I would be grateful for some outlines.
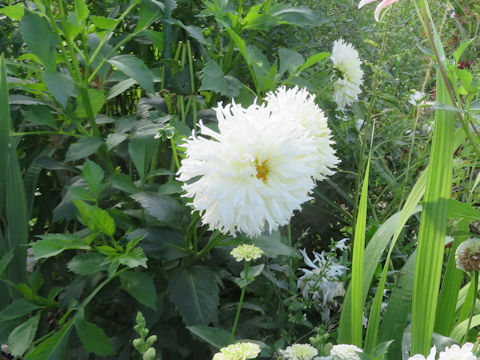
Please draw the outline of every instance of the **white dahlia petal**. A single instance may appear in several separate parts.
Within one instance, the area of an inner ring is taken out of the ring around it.
[[[363,71],[361,68],[361,61],[357,50],[350,43],[346,43],[342,38],[334,42],[331,58],[333,65],[339,76],[337,80],[334,83],[334,100],[337,104],[338,108],[342,110],[347,106],[358,100],[358,96],[361,92],[361,86],[363,82]]]
[[[362,349],[361,349],[354,345],[346,344],[339,344],[333,346],[330,352],[330,356],[335,360],[360,360],[360,358],[357,353],[358,352],[363,352]]]
[[[178,174],[178,180],[185,182],[183,188],[186,192],[185,196],[192,198],[191,206],[202,214],[202,222],[212,229],[217,229],[223,233],[228,232],[234,236],[238,230],[250,236],[258,236],[268,226],[269,232],[288,223],[295,210],[300,209],[301,204],[310,199],[309,194],[314,186],[313,177],[315,173],[316,148],[311,138],[304,138],[298,142],[302,130],[292,125],[279,126],[279,122],[271,119],[274,115],[267,109],[254,104],[245,110],[237,104],[216,108],[220,133],[215,132],[200,124],[201,136],[193,136],[186,142],[186,157],[182,162]]]
[[[446,347],[445,351],[441,352],[440,351],[439,360],[477,360],[477,357],[473,354],[473,350],[474,344],[466,342],[462,347],[456,344],[449,347]]]

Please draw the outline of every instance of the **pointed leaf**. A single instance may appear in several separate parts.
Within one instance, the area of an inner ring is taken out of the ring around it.
[[[40,313],[39,313],[28,320],[24,323],[15,328],[10,334],[8,340],[8,347],[9,353],[15,357],[20,357],[27,351],[31,344],[35,336],[37,329],[40,317]]]
[[[143,61],[133,55],[118,55],[108,60],[109,63],[114,66],[127,75],[134,79],[139,83],[142,88],[149,92],[154,92],[153,83],[153,74],[147,67]]]
[[[153,281],[153,277],[149,274],[137,271],[126,271],[120,275],[120,280],[122,287],[140,303],[153,309],[156,309],[156,299],[157,299],[155,286]]]
[[[75,320],[75,327],[77,334],[85,349],[90,353],[94,353],[101,356],[109,355],[113,355],[115,353],[113,349],[109,338],[105,334],[103,330],[92,323],[86,321],[82,319]]]

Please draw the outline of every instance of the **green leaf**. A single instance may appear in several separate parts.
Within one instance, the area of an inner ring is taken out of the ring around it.
[[[186,325],[206,325],[217,320],[219,299],[218,292],[218,287],[215,280],[216,274],[207,267],[197,266],[190,269],[182,268],[177,268],[170,273],[168,277],[168,290],[170,298],[184,319]]]
[[[31,106],[29,111],[22,110],[22,114],[25,120],[26,121],[33,124],[33,125],[48,126],[54,129],[58,128],[57,127],[55,121],[50,110],[47,106],[41,105]]]
[[[14,5],[6,6],[2,8],[0,8],[0,14],[3,14],[13,19],[14,20],[21,21],[24,15],[25,7],[23,4],[18,4]]]
[[[200,75],[202,80],[202,84],[199,90],[201,91],[205,91],[209,90],[214,91],[229,98],[238,96],[241,85],[241,82],[235,78],[229,75],[225,76],[221,68],[214,60],[210,60],[205,66]]]
[[[153,81],[153,74],[148,68],[143,61],[133,55],[118,55],[108,60],[109,63],[117,68],[124,73],[134,79],[138,82],[140,86],[148,92],[154,92]]]
[[[46,234],[39,237],[42,239],[32,244],[33,252],[36,259],[47,258],[57,255],[66,250],[74,249],[85,250],[91,249],[90,248],[83,239],[71,234]]]
[[[463,339],[464,334],[469,330],[480,325],[480,315],[476,315],[472,317],[470,328],[471,329],[467,329],[468,325],[468,319],[467,319],[463,321],[455,327],[450,335],[450,337],[456,341],[456,342],[460,343]]]
[[[129,78],[122,81],[121,81],[110,88],[107,93],[107,100],[111,99],[121,94],[127,90],[131,87],[136,84],[136,80],[131,78]]]
[[[137,32],[147,27],[152,23],[158,19],[159,19],[162,14],[163,10],[165,10],[165,5],[157,1],[154,2],[150,1],[142,1],[139,10],[139,19],[134,31]]]
[[[127,134],[119,133],[112,133],[107,136],[106,143],[108,150],[110,150],[112,149],[124,141],[128,138],[128,135]]]
[[[103,144],[103,140],[99,138],[91,136],[87,136],[89,137],[84,137],[80,139],[76,142],[70,145],[66,155],[65,161],[75,161],[89,156],[96,152],[99,147]]]
[[[475,101],[471,103],[470,110],[480,110],[480,99],[476,99]]]
[[[25,299],[16,299],[4,309],[0,313],[0,322],[16,319],[28,314],[40,308],[41,306],[34,304],[30,302]]]
[[[117,174],[113,176],[110,179],[114,188],[118,189],[127,193],[128,194],[133,194],[138,192],[139,190],[132,180],[128,175],[124,174]]]
[[[26,356],[26,360],[64,360],[71,329],[72,321],[70,321],[62,327],[63,328],[58,331],[53,335],[48,338],[42,342],[30,353]]]
[[[116,230],[115,224],[113,219],[108,212],[102,209],[95,205],[89,205],[84,202],[85,201],[77,200],[73,201],[79,213],[79,219],[84,225],[88,227],[91,232],[99,231],[109,236],[113,236]]]
[[[128,252],[117,257],[117,260],[122,264],[129,267],[130,268],[134,268],[140,266],[147,268],[147,258],[143,251],[141,247],[137,247],[132,250]]]
[[[10,249],[4,254],[3,254],[0,260],[0,277],[2,277],[9,264],[12,260],[14,256],[14,249]],[[4,242],[2,241],[4,240],[0,233],[0,241]]]
[[[480,219],[480,211],[468,204],[459,201],[454,199],[448,199],[448,218],[465,219],[476,220]]]
[[[56,46],[57,38],[46,20],[35,13],[30,11],[26,11],[22,19],[21,30],[22,35],[29,49],[40,59],[47,69],[48,71],[55,72],[56,64],[56,53],[57,55]]]
[[[4,56],[2,53],[0,56],[0,195],[3,197],[6,181],[6,177],[8,173],[8,156],[10,139],[9,135],[10,129],[10,117],[9,94],[9,87]],[[0,211],[1,213],[5,205],[3,201],[0,204]]]
[[[101,16],[97,16],[93,15],[91,17],[90,15],[90,20],[94,23],[96,27],[101,29],[110,30],[114,28],[120,21],[121,20],[109,18]]]
[[[130,140],[129,145],[128,152],[134,164],[141,181],[143,185],[146,180],[148,175],[148,171],[153,155],[157,150],[158,145],[158,141],[154,139],[154,135],[150,134],[141,134],[136,133]]]
[[[284,73],[288,71],[291,75],[295,72],[296,68],[303,64],[305,60],[302,55],[292,50],[284,48],[280,48],[278,52],[280,60],[280,67],[278,73],[278,78],[282,77]]]
[[[54,72],[43,72],[43,78],[49,90],[52,94],[55,99],[61,106],[65,108],[67,104],[69,97],[75,96],[75,87],[74,82],[70,75]]]
[[[191,326],[187,326],[187,329],[197,336],[217,349],[228,346],[230,343],[230,333],[222,329],[207,326],[203,325],[193,325]]]
[[[308,26],[320,26],[331,21],[332,20],[321,13],[321,12],[312,10],[305,6],[294,7],[290,5],[284,4],[275,4],[269,9],[269,14],[278,18],[283,22],[303,27]]]
[[[113,355],[115,353],[113,349],[109,338],[105,334],[103,330],[92,323],[86,321],[82,319],[77,319],[75,322],[75,327],[77,334],[85,349],[90,353],[94,353],[101,356],[109,355]]]
[[[99,113],[103,106],[106,100],[104,92],[94,89],[88,89],[88,92],[87,92],[94,117],[98,113]],[[78,117],[87,117],[87,113],[85,107],[84,102],[82,97],[77,99],[77,106],[75,112]]]
[[[141,272],[137,271],[125,271],[120,276],[120,280],[122,287],[140,303],[153,309],[156,309],[156,304],[155,306],[157,296],[155,287],[152,276],[146,273]]]
[[[100,166],[90,160],[86,160],[83,166],[82,173],[83,177],[86,181],[92,193],[97,200],[99,196],[104,187],[102,183],[104,176],[104,172]]]
[[[40,317],[40,313],[39,313],[14,329],[10,334],[8,338],[8,345],[9,353],[15,357],[21,357],[29,348],[35,336],[37,330]]]
[[[146,192],[142,192],[131,195],[134,200],[138,201],[143,208],[152,216],[164,225],[174,228],[182,230],[184,225],[186,224],[186,208],[177,201],[169,196]]]
[[[79,22],[81,22],[87,19],[89,12],[87,5],[85,0],[75,0],[75,11],[77,15]]]
[[[327,58],[331,55],[330,54],[329,52],[323,52],[321,53],[315,54],[309,57],[305,62],[299,69],[299,71],[302,71],[312,66],[326,58]]]
[[[412,306],[412,343],[411,354],[420,353],[426,355],[430,350],[442,270],[449,202],[452,189],[452,175],[454,132],[455,117],[452,112],[441,110],[435,110],[435,118],[434,133],[429,166],[429,171],[418,238],[417,255]],[[439,70],[437,76],[437,101],[451,105],[447,89]]]
[[[82,275],[91,275],[98,272],[108,270],[108,265],[109,261],[103,256],[97,253],[80,253],[75,256],[66,266],[73,272]]]

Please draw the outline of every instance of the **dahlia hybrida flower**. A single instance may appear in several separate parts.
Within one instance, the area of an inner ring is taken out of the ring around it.
[[[213,360],[243,360],[252,359],[256,358],[261,351],[260,346],[256,344],[248,342],[243,342],[241,343],[236,343],[220,349],[220,351],[214,355]]]
[[[237,262],[246,261],[250,261],[258,259],[262,256],[263,252],[263,250],[256,246],[251,244],[243,244],[234,248],[230,253],[233,256]]]
[[[315,172],[314,176],[315,180],[322,180],[327,176],[331,176],[334,172],[332,169],[339,163],[339,159],[335,155],[335,151],[332,147],[334,142],[331,138],[331,131],[328,126],[328,121],[322,110],[315,104],[315,95],[310,94],[306,89],[299,89],[296,85],[293,89],[288,89],[284,86],[275,91],[268,93],[264,100],[267,102],[267,107],[273,114],[272,119],[289,122],[291,126],[297,126],[304,130],[306,136],[312,137],[316,147],[314,164],[315,168]],[[289,124],[280,124],[277,126],[284,126]]]
[[[440,352],[439,356],[439,360],[477,360],[477,357],[473,353],[474,344],[467,342],[461,347],[455,344],[449,347],[446,347],[445,351]]]
[[[202,214],[202,223],[209,226],[211,230],[217,229],[221,232],[235,236],[237,231],[252,237],[257,236],[267,227],[270,232],[279,226],[288,224],[294,210],[300,209],[301,204],[310,199],[309,194],[314,186],[313,178],[317,168],[317,148],[312,137],[305,136],[305,130],[293,123],[282,119],[287,114],[273,113],[265,106],[252,105],[246,109],[236,104],[229,104],[223,108],[220,104],[216,110],[219,128],[219,133],[200,123],[201,136],[192,135],[186,143],[186,158],[182,160],[177,179],[185,183],[182,188],[186,191],[185,196],[192,198],[191,206]]]
[[[361,92],[361,86],[363,82],[363,71],[361,68],[361,61],[357,50],[350,43],[346,43],[342,38],[334,42],[331,58],[338,77],[334,83],[334,100],[337,104],[339,110],[343,110],[347,106],[358,100],[358,96]]]
[[[354,345],[346,344],[339,344],[333,346],[330,352],[330,356],[331,356],[333,360],[360,360],[360,358],[357,353],[359,352],[363,352],[362,349],[361,349]]]
[[[421,354],[416,354],[409,358],[408,360],[435,360],[436,354],[436,348],[434,345],[431,349],[430,353],[425,359],[425,356]]]
[[[312,360],[318,353],[317,349],[312,346],[308,344],[294,344],[289,346],[284,350],[280,350],[280,355],[286,360]]]
[[[382,0],[377,6],[375,12],[374,17],[377,22],[379,21],[379,16],[382,10],[386,8],[394,3],[399,0]],[[361,0],[358,5],[358,8],[360,8],[367,4],[377,1],[378,0]]]
[[[461,243],[456,250],[455,256],[456,264],[457,268],[468,272],[473,271],[480,270],[480,238],[469,238]]]

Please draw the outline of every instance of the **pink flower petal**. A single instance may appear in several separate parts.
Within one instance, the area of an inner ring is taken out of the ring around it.
[[[367,4],[377,1],[378,0],[361,0],[358,5],[358,8],[360,8]]]
[[[375,11],[374,17],[377,22],[379,21],[379,16],[381,11],[394,3],[399,0],[383,0],[377,7]]]

